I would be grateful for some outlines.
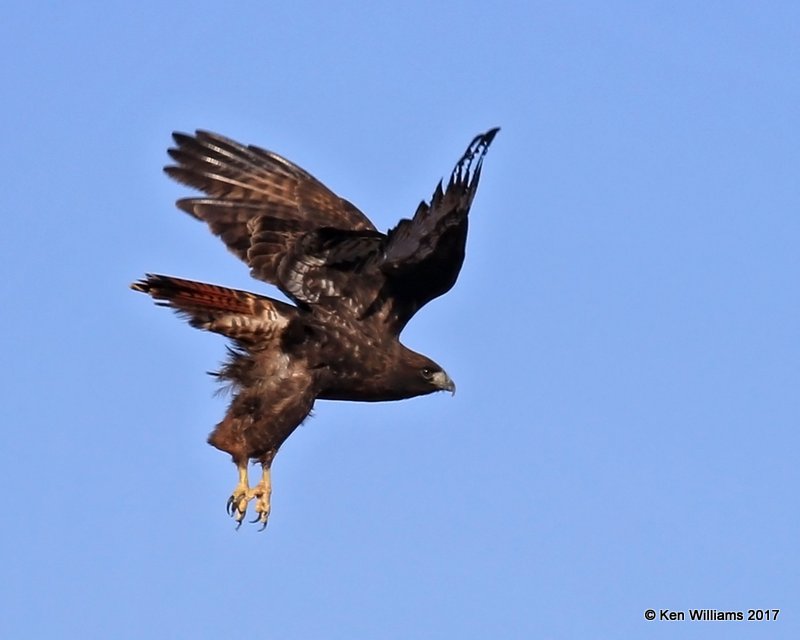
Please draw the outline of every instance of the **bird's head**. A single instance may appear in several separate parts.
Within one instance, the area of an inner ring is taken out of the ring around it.
[[[455,384],[440,365],[425,356],[406,349],[403,354],[400,365],[396,373],[401,379],[402,388],[409,393],[409,397],[428,394],[438,391],[448,391],[453,395],[456,388]]]

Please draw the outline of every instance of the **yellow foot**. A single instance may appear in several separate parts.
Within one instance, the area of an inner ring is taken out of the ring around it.
[[[264,467],[261,480],[251,491],[252,495],[257,498],[255,505],[255,510],[257,515],[256,519],[252,520],[253,523],[261,523],[261,528],[262,532],[266,528],[271,508],[270,500],[271,498],[271,480],[269,467]]]
[[[238,466],[239,478],[239,482],[233,491],[227,502],[226,509],[229,515],[234,518],[237,523],[236,529],[240,527],[246,513],[248,504],[255,496],[255,490],[249,488],[247,468],[247,463]]]

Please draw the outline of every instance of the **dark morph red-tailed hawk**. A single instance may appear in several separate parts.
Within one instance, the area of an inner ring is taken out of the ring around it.
[[[221,334],[234,341],[227,360],[215,376],[232,390],[232,400],[224,418],[211,433],[208,443],[230,454],[238,469],[239,481],[228,501],[228,510],[240,526],[250,501],[255,499],[256,521],[265,526],[270,512],[271,464],[280,446],[310,412],[316,400],[384,401],[405,399],[442,390],[455,391],[454,383],[436,362],[403,346],[398,338],[406,323],[424,304],[448,291],[454,285],[464,260],[469,210],[478,185],[483,158],[498,129],[476,136],[458,162],[445,188],[440,181],[429,203],[422,202],[411,219],[403,219],[386,234],[379,232],[365,215],[298,166],[274,153],[255,146],[245,146],[211,132],[173,133],[176,146],[168,151],[176,164],[164,168],[169,177],[202,191],[209,197],[180,199],[176,206],[207,225],[251,270],[251,276],[277,286],[295,305],[248,292],[167,276],[149,274],[131,286],[184,316],[192,326]],[[259,461],[264,469],[260,483],[250,488],[247,471],[250,459]]]

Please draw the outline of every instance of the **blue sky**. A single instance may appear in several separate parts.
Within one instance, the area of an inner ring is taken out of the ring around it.
[[[796,638],[800,632],[798,465],[800,166],[800,6],[789,2],[300,3],[11,3],[0,25],[4,199],[2,300],[4,444],[0,451],[2,502],[0,636],[11,638],[225,637],[257,633],[266,638]],[[126,287],[148,270],[273,294],[200,225],[174,209],[173,200],[189,192],[161,174],[171,131],[204,128],[276,150],[302,165],[386,229],[428,197],[476,132],[502,126],[486,161],[473,211],[467,259],[457,287],[416,316],[403,335],[405,343],[439,361],[458,383],[458,393],[376,405],[323,402],[285,445],[274,464],[273,514],[267,532],[234,528],[223,509],[236,475],[227,457],[204,443],[225,408],[207,375],[225,354],[222,338],[197,332]],[[781,608],[777,622],[646,622],[646,610]]]

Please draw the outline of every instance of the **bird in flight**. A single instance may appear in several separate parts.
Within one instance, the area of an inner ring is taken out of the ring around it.
[[[422,201],[410,219],[403,219],[387,233],[380,232],[362,212],[297,165],[275,153],[250,144],[246,146],[214,133],[198,130],[195,134],[173,133],[174,145],[168,152],[174,163],[164,168],[168,176],[206,194],[178,200],[177,207],[203,223],[249,268],[253,277],[278,287],[294,304],[245,291],[170,276],[148,274],[130,287],[151,296],[158,304],[172,308],[192,326],[229,337],[228,360],[213,375],[232,392],[229,407],[208,438],[209,444],[231,455],[238,470],[238,482],[226,505],[239,528],[252,500],[257,522],[266,527],[271,507],[271,464],[281,445],[310,413],[316,399],[375,402],[405,399],[442,390],[455,392],[455,384],[439,364],[401,344],[399,334],[422,305],[452,289],[464,261],[469,211],[478,185],[484,155],[499,129],[495,128],[473,138],[445,185],[440,181],[429,202]],[[250,487],[247,464],[253,459],[263,467],[260,482]]]

